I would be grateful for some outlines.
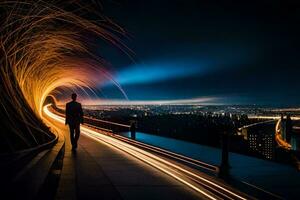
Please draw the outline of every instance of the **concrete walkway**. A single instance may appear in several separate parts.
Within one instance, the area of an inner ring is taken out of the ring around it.
[[[57,190],[56,199],[107,199],[111,200],[116,199],[144,199],[149,199],[153,200],[158,199],[203,199],[205,198],[181,183],[149,165],[125,153],[106,144],[100,143],[82,135],[80,137],[78,148],[76,153],[72,153],[68,135],[68,131],[66,127],[56,123],[60,130],[64,132],[66,139],[65,153],[59,185]]]

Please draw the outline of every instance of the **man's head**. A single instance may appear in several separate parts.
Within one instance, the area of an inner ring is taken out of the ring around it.
[[[77,95],[78,94],[74,93],[71,95],[72,100],[75,101],[76,101]]]

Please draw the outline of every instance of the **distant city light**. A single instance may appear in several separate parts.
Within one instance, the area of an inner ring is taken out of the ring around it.
[[[86,99],[81,102],[85,105],[169,105],[167,104],[174,105],[196,105],[200,104],[205,105],[216,105],[220,104],[219,101],[220,98],[216,97],[203,97],[201,98],[186,99],[168,100],[152,100],[146,101],[148,100],[135,101],[137,100],[132,101],[128,100],[104,100],[100,99],[90,100]]]

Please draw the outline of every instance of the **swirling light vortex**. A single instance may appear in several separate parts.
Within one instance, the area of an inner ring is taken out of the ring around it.
[[[123,47],[118,37],[108,30],[108,20],[101,15],[102,22],[88,20],[83,17],[71,12],[61,9],[62,6],[58,7],[53,2],[60,2],[53,0],[51,4],[43,1],[32,1],[14,2],[7,1],[0,4],[10,7],[11,11],[7,19],[6,26],[0,31],[7,33],[1,35],[1,44],[5,49],[6,55],[15,76],[22,92],[27,101],[36,114],[41,115],[42,109],[42,105],[46,97],[60,87],[78,87],[84,90],[93,90],[93,86],[98,85],[104,79],[108,79],[113,80],[112,75],[108,73],[105,69],[106,64],[104,60],[89,52],[87,41],[82,38],[83,31],[91,32],[100,37],[122,48]],[[119,85],[114,80],[114,82],[126,97],[126,95]],[[65,1],[62,5],[65,6],[74,1]],[[18,26],[15,30],[11,31],[11,27],[15,27],[17,24]],[[79,8],[84,12],[84,7]]]
[[[43,103],[48,95],[54,95],[66,88],[73,90],[77,89],[83,93],[95,92],[93,89],[107,79],[113,82],[126,97],[125,92],[121,89],[120,85],[113,80],[113,76],[107,70],[108,63],[101,57],[93,54],[90,47],[95,42],[95,38],[100,38],[109,43],[114,45],[126,53],[130,52],[119,38],[125,34],[123,29],[101,14],[101,6],[93,0],[65,0],[61,1],[55,0],[47,1],[26,0],[22,1],[0,1],[1,21],[0,33],[1,55],[1,98],[0,96],[1,109],[6,110],[8,119],[14,111],[18,118],[28,126],[37,128],[32,119],[36,117],[42,118],[42,109]],[[11,109],[7,110],[10,104]]]

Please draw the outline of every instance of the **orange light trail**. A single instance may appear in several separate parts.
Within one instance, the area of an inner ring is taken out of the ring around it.
[[[1,11],[5,17],[4,22],[0,28],[0,45],[3,55],[1,53],[1,78],[2,78],[9,97],[13,105],[29,105],[31,109],[37,116],[41,117],[43,104],[47,96],[59,94],[63,90],[75,90],[83,94],[95,94],[95,88],[105,81],[112,81],[126,99],[126,95],[119,84],[113,79],[113,75],[107,70],[109,64],[101,57],[92,53],[90,46],[95,44],[84,36],[83,33],[91,35],[95,38],[99,38],[117,47],[126,53],[130,51],[119,39],[119,35],[125,35],[125,31],[110,20],[99,13],[92,3],[87,6],[79,2],[69,1],[37,1],[33,0],[19,1],[0,1]],[[28,112],[20,106],[19,112],[22,116],[27,114]],[[27,117],[23,117],[27,124],[31,124]],[[77,6],[74,11],[66,8]],[[95,16],[94,20],[87,17],[87,15]]]
[[[150,150],[150,151],[159,153],[172,158],[182,161],[186,163],[191,164],[196,167],[198,167],[212,172],[217,174],[219,171],[219,167],[190,158],[179,154],[162,149],[157,147],[140,142],[135,140],[129,139],[121,135],[109,134],[109,135],[132,145],[140,147],[144,149]],[[100,120],[96,118],[88,117],[84,116],[85,119],[89,119],[93,121],[99,122],[103,122],[109,124],[128,128],[129,130],[130,126],[128,125],[123,124],[102,120]],[[103,130],[107,132],[111,133],[112,131],[108,129],[102,128],[90,124],[86,125],[90,128]],[[50,112],[55,113],[57,116],[64,117],[64,114],[58,112],[53,109],[52,108]]]
[[[279,146],[288,150],[292,149],[291,148],[291,145],[287,142],[284,140],[283,139],[281,135],[281,128],[280,130],[281,123],[281,119],[280,117],[276,124],[275,131],[275,139],[277,143]]]
[[[126,152],[131,155],[143,161],[165,173],[179,181],[209,199],[219,199],[218,195],[231,199],[247,199],[242,195],[229,189],[228,186],[224,186],[223,184],[215,182],[199,174],[192,170],[190,170],[168,160],[149,152],[137,147],[133,145],[115,138],[101,133],[101,131],[94,130],[87,126],[82,126],[81,131],[84,135],[98,142],[104,143],[116,149]],[[43,108],[45,115],[61,123],[64,123],[64,118],[49,111],[49,104]],[[209,188],[209,192],[207,188]]]

